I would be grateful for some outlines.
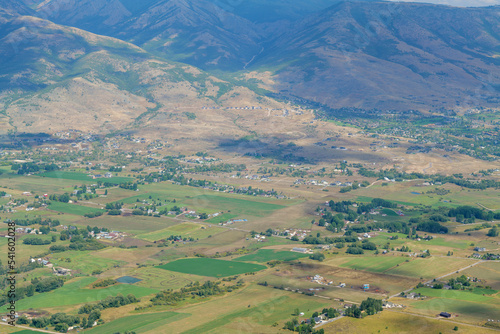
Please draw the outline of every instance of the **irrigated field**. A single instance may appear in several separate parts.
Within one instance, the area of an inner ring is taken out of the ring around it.
[[[94,208],[89,207],[75,204],[65,203],[53,201],[48,207],[51,210],[57,211],[59,212],[77,215],[83,216],[83,215],[91,213],[95,213],[100,212],[104,214],[105,210]]]
[[[255,253],[236,258],[235,260],[240,261],[266,262],[273,260],[290,261],[309,256],[306,254],[301,253],[286,251],[277,251],[270,249],[260,249]]]
[[[138,333],[143,333],[149,331],[154,331],[156,328],[165,326],[172,322],[179,321],[190,316],[190,314],[171,312],[164,312],[160,313],[156,313],[136,315],[127,316],[107,323],[101,326],[99,326],[86,332],[89,334],[102,334],[117,333],[129,331],[134,331]]]
[[[386,256],[388,257],[380,256],[374,257],[364,257],[352,259],[347,262],[339,265],[341,267],[350,268],[352,269],[369,271],[374,272],[384,272],[405,262],[408,259],[403,257]]]
[[[178,272],[202,276],[217,277],[222,277],[263,270],[267,268],[261,265],[244,263],[243,262],[229,261],[206,258],[191,258],[189,259],[181,259],[159,266],[157,268]]]
[[[477,261],[470,259],[460,259],[449,257],[431,257],[424,259],[414,259],[406,264],[406,262],[397,267],[386,272],[387,274],[409,276],[407,277],[423,278],[427,279],[436,278],[442,275],[447,274],[477,262]]]
[[[104,299],[108,296],[115,296],[119,294],[125,295],[132,294],[139,298],[159,291],[154,289],[126,284],[120,284],[101,289],[88,289],[87,286],[97,280],[91,276],[81,279],[76,279],[60,288],[53,291],[35,295],[31,297],[23,299],[17,302],[17,309],[24,310],[31,308],[35,309],[62,306],[73,305],[98,301]]]

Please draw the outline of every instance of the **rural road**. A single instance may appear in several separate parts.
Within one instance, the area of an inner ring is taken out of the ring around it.
[[[435,279],[438,280],[451,275],[457,273],[475,266],[484,262],[486,262],[485,260],[481,260],[477,262],[462,268],[436,278]],[[434,279],[431,279],[423,283],[424,285],[432,283]],[[405,294],[413,290],[415,288],[411,288],[403,291]],[[388,299],[400,296],[401,293],[399,293],[389,297]]]
[[[45,333],[49,333],[58,334],[58,332],[56,332],[40,329],[35,328],[26,326],[16,325],[15,328],[26,329],[28,330],[41,332]],[[10,325],[4,322],[0,322],[0,325],[10,326]],[[13,327],[12,325],[11,327]]]

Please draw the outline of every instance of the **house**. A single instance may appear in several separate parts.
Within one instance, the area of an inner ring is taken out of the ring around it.
[[[474,251],[483,252],[487,251],[486,250],[486,248],[484,247],[476,247],[475,246]]]
[[[446,312],[441,312],[439,315],[439,316],[447,318],[451,318],[451,314]]]

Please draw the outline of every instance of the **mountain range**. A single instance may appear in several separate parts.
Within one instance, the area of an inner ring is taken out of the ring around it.
[[[429,4],[359,1],[314,0],[309,1],[217,0],[150,0],[138,2],[131,0],[0,0],[0,61],[3,65],[0,75],[0,106],[16,128],[37,122],[28,121],[30,113],[38,114],[38,121],[50,119],[48,110],[26,105],[44,105],[42,95],[49,94],[51,100],[64,88],[85,83],[85,88],[80,88],[83,98],[64,102],[64,96],[60,94],[61,108],[85,114],[85,94],[105,86],[110,98],[93,102],[94,120],[103,109],[118,113],[123,106],[130,122],[143,113],[169,104],[172,95],[164,88],[160,95],[158,87],[176,87],[178,101],[184,101],[182,96],[193,96],[190,102],[200,106],[209,103],[221,105],[220,98],[233,89],[247,89],[258,100],[272,101],[269,97],[289,98],[330,108],[354,107],[366,109],[397,110],[463,110],[480,107],[493,107],[498,104],[500,77],[500,7],[463,8]],[[110,101],[129,93],[132,102],[113,107]],[[218,87],[218,93],[212,94],[207,86]],[[152,74],[151,67],[162,69]]]

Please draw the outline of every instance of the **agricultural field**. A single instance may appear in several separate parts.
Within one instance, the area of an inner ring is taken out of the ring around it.
[[[258,271],[265,269],[267,268],[265,266],[233,261],[229,261],[205,258],[193,258],[189,259],[184,259],[178,260],[162,265],[158,266],[158,268],[178,272],[202,276],[217,277],[223,277]]]
[[[84,278],[77,278],[72,281],[67,283],[62,287],[54,291],[36,295],[18,301],[17,308],[20,310],[47,308],[62,306],[69,306],[98,301],[110,296],[133,294],[138,298],[153,294],[159,290],[127,284],[120,284],[105,288],[99,289],[92,289],[88,286],[97,280],[92,277],[86,277]]]
[[[351,259],[346,262],[339,265],[341,267],[349,268],[357,270],[362,270],[374,272],[384,272],[390,269],[400,265],[408,259],[401,257],[390,257],[378,256],[376,257],[367,257]]]
[[[412,261],[403,263],[397,267],[387,271],[388,274],[405,276],[410,277],[420,277],[425,279],[429,279],[438,277],[468,266],[478,262],[477,260],[469,259],[458,259],[446,257],[430,257],[432,258],[420,259],[413,259]]]
[[[233,259],[237,261],[248,262],[246,261],[255,262],[266,262],[274,260],[285,261],[290,261],[300,259],[309,255],[300,253],[287,251],[279,251],[271,249],[259,249],[256,253],[247,255]]]
[[[157,328],[167,326],[173,322],[180,321],[192,315],[186,313],[166,312],[162,312],[160,313],[144,314],[127,316],[107,323],[94,329],[85,332],[87,333],[94,334],[102,334],[115,333],[125,331],[135,331],[139,333],[144,333],[150,331],[154,332]]]
[[[104,214],[105,210],[93,208],[85,206],[74,204],[58,202],[53,202],[47,207],[51,210],[59,212],[64,213],[83,216],[83,215],[91,213],[97,213],[99,212]]]
[[[456,324],[463,333],[487,333],[486,322],[500,313],[500,261],[494,259],[500,250],[495,214],[499,212],[497,188],[491,187],[481,190],[458,186],[453,183],[422,185],[427,179],[394,182],[361,175],[360,168],[369,168],[375,173],[379,165],[337,161],[298,164],[271,159],[217,152],[213,161],[193,164],[193,152],[165,151],[143,154],[133,147],[130,154],[115,156],[105,150],[97,155],[106,161],[98,161],[92,156],[71,156],[82,168],[64,167],[56,171],[18,175],[10,169],[11,160],[1,156],[7,166],[0,166],[0,189],[10,196],[0,198],[0,217],[4,220],[17,220],[16,260],[20,267],[19,286],[25,288],[56,277],[63,280],[63,286],[17,300],[18,311],[50,315],[59,312],[86,318],[77,311],[82,305],[99,303],[110,296],[133,294],[141,301],[103,309],[96,326],[79,329],[80,333],[122,333],[128,330],[138,333],[287,333],[286,322],[295,318],[305,321],[324,308],[334,308],[345,315],[345,304],[359,305],[368,298],[392,302],[401,306],[358,318],[346,316],[320,327],[327,333],[386,333],[413,332],[422,326],[430,333],[453,333]],[[466,276],[472,291],[428,288],[435,281],[446,286],[450,279],[462,279]],[[126,166],[127,172],[113,172],[113,178],[91,179],[83,168],[100,164],[101,170],[88,170],[93,174],[101,174],[115,166]],[[209,285],[208,290],[181,297],[183,291]],[[436,315],[444,311],[452,313],[450,321],[436,320]],[[8,239],[0,237],[0,252],[8,254]],[[337,182],[361,185],[343,192]],[[314,146],[306,136],[300,143],[304,147]],[[73,192],[86,186],[85,198]],[[155,303],[155,295],[165,296],[166,302]],[[232,161],[220,172],[219,161]],[[0,236],[8,233],[5,223],[0,228]],[[306,248],[304,253],[290,251],[294,247]],[[123,277],[133,277],[133,281],[114,282]],[[32,245],[22,243],[28,238],[38,240]],[[413,293],[422,294],[423,299],[407,297]],[[101,183],[106,181],[127,182],[119,185]],[[231,171],[232,163],[238,164],[238,171]],[[364,143],[351,152],[360,153]],[[9,260],[4,256],[1,263],[5,267]],[[394,167],[392,162],[380,170]]]

